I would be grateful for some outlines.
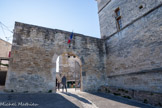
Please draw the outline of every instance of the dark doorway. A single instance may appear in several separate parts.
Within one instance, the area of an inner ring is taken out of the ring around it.
[[[75,81],[67,81],[67,88],[75,88]]]
[[[0,86],[4,86],[6,81],[6,77],[7,71],[0,71]]]

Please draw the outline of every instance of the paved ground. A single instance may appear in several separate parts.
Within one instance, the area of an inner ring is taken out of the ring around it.
[[[138,107],[147,108],[152,108],[151,106],[147,105],[123,98],[105,94],[101,93],[92,93],[80,92],[79,90],[75,91],[74,89],[68,89],[68,93],[61,92],[53,93],[26,94],[21,94],[11,93],[13,94],[5,93],[0,92],[0,108],[23,108],[64,108],[134,108]]]

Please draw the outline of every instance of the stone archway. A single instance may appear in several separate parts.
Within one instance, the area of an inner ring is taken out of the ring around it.
[[[80,87],[78,88],[82,89],[82,85],[81,88],[79,85],[78,87],[78,83],[80,86],[82,82],[82,65],[81,61],[78,56],[73,53],[69,52],[65,52],[67,53],[64,53],[58,56],[57,59],[57,61],[59,57],[59,61],[60,62],[56,63],[56,77],[59,82],[61,82],[61,78],[64,74],[66,76],[67,80],[67,87],[70,88],[76,88]],[[70,86],[71,84],[72,82],[72,86]],[[59,67],[57,66],[58,64],[59,66]],[[57,69],[58,67],[59,69],[59,70]]]
[[[58,56],[64,53],[69,53],[77,55],[80,60],[82,64],[82,69],[81,73],[82,79],[81,85],[82,91],[96,91],[100,86],[105,84],[106,80],[105,73],[105,49],[103,40],[78,34],[74,33],[73,39],[70,44],[70,48],[67,42],[71,33],[62,30],[50,29],[42,27],[25,24],[16,22],[14,30],[14,37],[11,55],[9,71],[8,72],[5,86],[5,90],[9,91],[20,92],[49,92],[55,87],[56,71],[56,60]]]
[[[75,60],[79,63],[80,69],[79,73],[80,71],[80,81],[81,85],[80,90],[83,90],[82,82],[83,84],[82,80],[83,82],[82,77],[82,63],[79,57],[75,54],[73,53],[75,52],[65,52],[61,53],[60,51],[60,54],[54,54],[53,58],[52,59],[52,65],[53,63],[52,67],[53,66],[51,70],[51,74],[53,75],[53,80],[56,85],[56,82],[55,83],[56,79],[56,72],[57,74],[56,69],[56,62],[57,58],[63,55],[66,55],[67,53],[67,56],[76,56],[77,59]],[[54,87],[53,91],[56,92],[55,89],[56,91],[56,86],[55,84]],[[61,74],[63,74],[62,72]],[[68,81],[68,78],[67,79]]]

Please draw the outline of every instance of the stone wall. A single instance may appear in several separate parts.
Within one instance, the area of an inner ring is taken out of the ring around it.
[[[162,2],[161,0],[97,0],[98,4],[99,14],[99,19],[100,25],[101,37],[103,38],[108,37],[112,37],[110,36],[115,34],[114,33],[118,32],[115,17],[116,17],[115,12],[115,11],[119,6],[120,10],[121,20],[122,26],[123,28],[126,27],[136,20],[144,15],[148,12],[152,10],[154,8],[161,4]],[[143,6],[142,7],[142,8],[139,7]]]
[[[105,38],[106,52],[106,72],[108,81],[106,86],[102,86],[98,91],[109,93],[131,99],[130,98],[161,107],[162,105],[161,100],[162,102],[162,0],[97,0],[98,4],[98,11],[100,24],[101,38]],[[118,7],[119,9],[121,18],[121,22],[122,28],[118,30],[117,23],[117,16],[115,11]]]
[[[7,57],[8,59],[9,53],[11,50],[11,48],[12,44],[1,39],[0,40],[0,57],[5,57],[6,58]],[[7,68],[6,66],[1,66],[0,64],[0,70],[4,71],[5,70],[6,72]],[[2,60],[1,63],[6,64],[8,64],[8,61]]]
[[[98,5],[98,12],[102,11],[102,8],[103,10],[106,5],[107,7],[107,4],[112,0],[96,0]]]
[[[132,89],[127,89],[119,88],[111,86],[101,86],[99,90],[99,92],[110,93],[114,95],[123,97],[128,99],[132,99],[143,102],[143,103],[148,104],[148,103],[155,106],[162,107],[162,94],[160,93],[156,93],[145,91],[140,91]]]
[[[1,39],[0,40],[0,57],[8,57],[9,53],[10,50],[11,52],[11,48],[12,44],[8,42]]]
[[[162,21],[162,6],[158,7],[158,8],[144,16],[130,25],[126,28],[115,34],[110,38],[106,41],[107,59],[106,66],[106,70],[108,77],[109,81],[109,85],[121,87],[147,91],[158,92],[162,93],[162,79],[160,78],[162,75]]]
[[[84,91],[96,91],[101,85],[105,84],[105,70],[104,66],[105,62],[105,48],[103,40],[86,36],[79,34],[74,33],[73,39],[71,43],[71,48],[67,43],[67,42],[71,33],[62,30],[50,29],[42,27],[25,24],[16,22],[15,24],[13,40],[13,44],[12,48],[11,55],[10,65],[5,86],[5,90],[9,91],[20,92],[50,92],[52,89],[55,93],[56,70],[56,60],[58,56],[64,53],[70,53],[78,56],[82,63],[81,89]]]

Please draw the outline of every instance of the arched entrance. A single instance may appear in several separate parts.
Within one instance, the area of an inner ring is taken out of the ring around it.
[[[82,65],[81,61],[78,56],[72,53],[68,53],[70,52],[67,53],[63,53],[57,57],[56,62],[56,87],[57,88],[53,87],[58,90],[61,89],[60,85],[62,77],[65,76],[67,80],[67,88],[75,88],[75,90],[81,90],[81,86],[82,88],[81,84],[82,80],[81,75],[82,69]]]

